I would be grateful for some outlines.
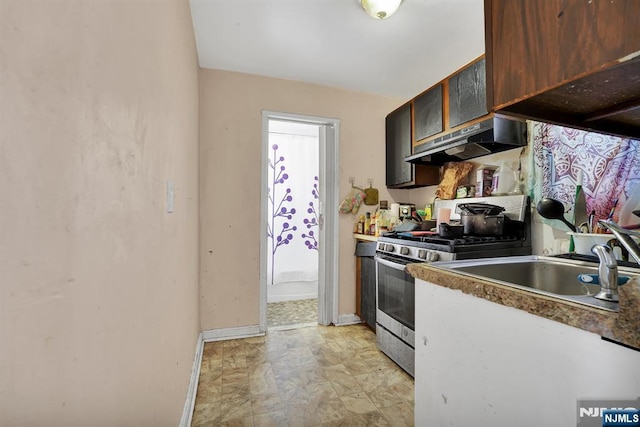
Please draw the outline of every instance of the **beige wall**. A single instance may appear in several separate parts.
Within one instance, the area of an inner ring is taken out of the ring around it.
[[[267,110],[340,119],[340,198],[349,191],[349,176],[355,177],[358,185],[365,186],[369,177],[373,179],[382,199],[390,199],[385,187],[384,117],[404,100],[359,93],[302,83],[223,71],[201,69],[200,74],[200,124],[201,134],[200,159],[201,181],[200,187],[201,209],[201,328],[206,330],[259,324],[259,238],[262,111]],[[340,214],[339,271],[339,314],[355,313],[355,243],[351,233],[356,216]]]
[[[177,426],[184,405],[198,331],[198,81],[194,39],[187,0],[119,0],[99,1],[1,0],[0,5],[0,426],[99,426]],[[175,181],[175,214],[165,214],[166,180]]]

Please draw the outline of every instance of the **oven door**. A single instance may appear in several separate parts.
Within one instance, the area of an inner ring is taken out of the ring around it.
[[[377,322],[414,347],[415,316],[415,279],[405,271],[405,266],[412,261],[408,261],[393,257],[378,254],[374,258],[376,262],[377,318]]]

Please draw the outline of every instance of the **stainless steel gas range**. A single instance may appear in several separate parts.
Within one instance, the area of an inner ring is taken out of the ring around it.
[[[466,235],[461,238],[442,238],[438,236],[418,235],[421,233],[387,233],[377,239],[376,260],[376,331],[378,348],[386,354],[413,377],[415,364],[414,357],[415,340],[414,335],[415,303],[415,279],[405,271],[406,265],[410,263],[525,255],[531,254],[530,228],[531,220],[530,205],[528,196],[502,196],[500,197],[436,201],[434,212],[439,208],[450,208],[452,212],[451,220],[460,220],[460,212],[456,205],[463,203],[487,203],[504,207],[505,227],[503,234],[498,236],[482,236]]]

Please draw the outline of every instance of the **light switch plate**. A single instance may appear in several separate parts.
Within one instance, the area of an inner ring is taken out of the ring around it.
[[[169,181],[168,179],[166,189],[167,200],[166,205],[167,213],[173,213],[174,211],[174,192],[173,183],[170,179]]]

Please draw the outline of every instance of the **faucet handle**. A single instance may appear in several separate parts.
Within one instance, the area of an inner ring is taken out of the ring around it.
[[[606,244],[596,244],[591,248],[591,252],[597,256],[599,260],[601,266],[605,265],[610,268],[617,268],[617,263],[612,247]]]

